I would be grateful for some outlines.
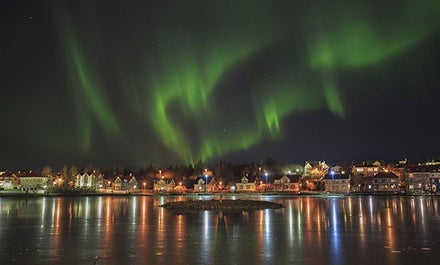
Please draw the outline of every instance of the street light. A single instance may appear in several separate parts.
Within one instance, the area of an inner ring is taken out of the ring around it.
[[[265,177],[265,182],[266,182],[265,186],[265,190],[267,191],[267,187],[268,177],[268,173],[266,172],[264,173]]]
[[[204,171],[205,173],[204,177],[205,175],[205,193],[207,191],[208,179],[207,169],[205,167]]]
[[[332,176],[331,191],[335,191],[334,178],[335,171],[334,173],[334,171],[330,171],[331,176]]]

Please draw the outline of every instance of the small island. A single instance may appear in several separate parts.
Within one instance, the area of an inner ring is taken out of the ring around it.
[[[173,202],[168,202],[159,206],[161,207],[169,209],[176,212],[190,212],[207,210],[223,212],[250,211],[268,209],[279,209],[285,207],[281,204],[267,201],[251,200],[216,200],[193,200]]]

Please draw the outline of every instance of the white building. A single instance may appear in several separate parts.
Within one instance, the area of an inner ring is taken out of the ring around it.
[[[87,188],[94,189],[98,188],[98,184],[102,181],[102,176],[97,174],[94,172],[90,174],[86,173],[78,174],[75,176],[75,188]]]
[[[243,176],[240,183],[236,183],[236,191],[239,192],[251,192],[255,191],[255,183],[251,182],[249,182],[249,179],[245,176]]]

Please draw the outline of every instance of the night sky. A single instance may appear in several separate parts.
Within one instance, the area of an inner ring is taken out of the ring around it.
[[[143,165],[148,164],[194,163],[200,159],[207,161],[229,160],[236,162],[261,161],[269,156],[280,162],[302,162],[306,160],[325,160],[331,163],[375,159],[393,161],[401,159],[424,160],[440,157],[440,93],[439,88],[440,0],[394,1],[327,1],[231,1],[227,0],[215,1],[128,1],[30,1],[2,0],[0,4],[1,67],[0,142],[1,149],[0,168],[94,164],[110,165],[117,164]]]

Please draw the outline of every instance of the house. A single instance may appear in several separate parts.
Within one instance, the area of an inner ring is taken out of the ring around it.
[[[127,190],[132,191],[134,191],[140,188],[138,182],[134,176],[131,176],[131,177],[128,182],[127,189]]]
[[[395,164],[388,167],[387,166],[388,171],[392,172],[398,176],[401,180],[403,180],[405,171],[408,166],[410,166],[410,165],[407,159],[403,159],[405,160],[400,160],[396,163]]]
[[[51,182],[51,178],[46,176],[34,175],[21,175],[20,177],[19,175],[20,185],[20,190],[28,192],[42,193],[51,185],[50,180]]]
[[[279,179],[275,179],[274,181],[273,188],[274,191],[283,192],[299,192],[300,190],[300,185],[299,180],[300,182],[301,175],[297,174],[299,175],[292,175],[288,176],[284,175]]]
[[[217,192],[218,190],[218,184],[215,178],[216,177],[212,177],[208,184],[207,185],[207,191],[210,192]]]
[[[405,187],[405,192],[409,194],[436,194],[440,192],[439,188],[440,170],[440,165],[413,165],[405,167],[402,179]]]
[[[350,175],[346,173],[344,174],[340,174],[331,172],[333,173],[325,175],[324,179],[325,189],[326,192],[339,193],[349,193],[350,191]]]
[[[204,177],[200,177],[197,181],[195,185],[194,183],[194,187],[193,192],[207,192],[208,190],[208,186],[203,178]]]
[[[396,194],[400,192],[400,182],[398,176],[391,172],[380,172],[373,176],[373,192],[376,193],[387,193]]]
[[[385,172],[379,161],[375,161],[373,162],[369,161],[366,161],[356,164],[351,167],[351,192],[369,192],[373,191],[373,176],[380,172]]]
[[[240,183],[236,183],[236,191],[239,192],[253,192],[256,190],[255,183],[253,182],[249,182],[249,179],[245,176],[243,176]]]
[[[153,186],[153,192],[157,193],[166,192],[174,192],[176,185],[174,179],[166,178],[160,178],[159,180],[155,180]]]
[[[18,177],[15,175],[10,173],[2,172],[4,173],[0,175],[0,190],[17,190],[19,187],[20,182]]]
[[[352,175],[355,176],[372,176],[378,173],[383,171],[383,169],[380,162],[378,161],[376,161],[372,163],[363,162],[360,164],[354,165],[352,168]]]
[[[94,189],[98,188],[101,183],[102,186],[102,174],[97,174],[94,170],[94,172],[90,174],[86,172],[84,173],[80,173],[75,176],[75,180],[74,185],[75,183],[75,188],[79,188],[80,189],[85,188],[90,189]]]
[[[307,161],[305,162],[304,171],[304,177],[308,178],[317,179],[321,178],[327,174],[329,167],[326,163],[325,161]]]
[[[436,194],[436,195],[440,194],[440,173],[435,173],[437,174],[433,174],[429,177],[430,185],[430,190],[431,194]]]
[[[117,176],[114,182],[113,186],[113,190],[118,191],[134,191],[140,188],[138,182],[135,177],[130,174],[129,176],[125,176],[121,175]]]
[[[115,179],[115,181],[113,183],[113,190],[118,191],[122,190],[122,181],[121,176],[117,176]]]

